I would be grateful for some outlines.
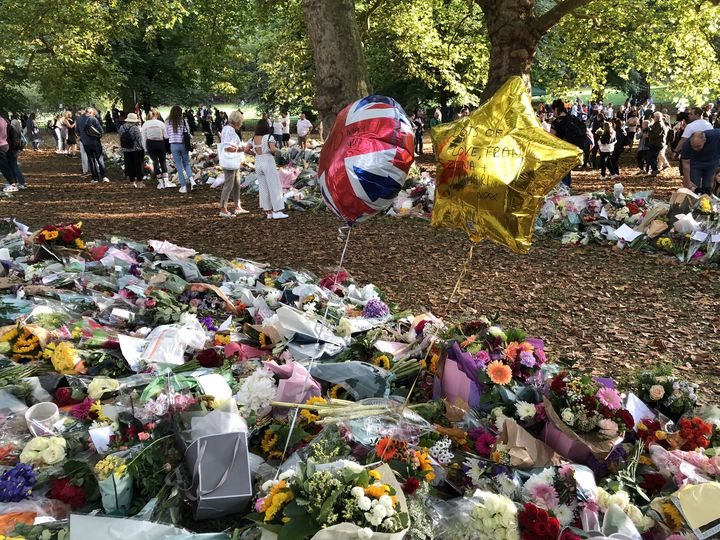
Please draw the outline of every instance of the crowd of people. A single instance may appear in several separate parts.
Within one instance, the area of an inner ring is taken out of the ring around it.
[[[720,102],[707,104],[703,107],[689,107],[682,101],[676,105],[677,112],[674,124],[666,107],[658,112],[651,98],[640,102],[630,99],[616,109],[612,104],[605,105],[601,102],[584,103],[578,98],[571,103],[558,99],[547,105],[540,105],[538,112],[539,122],[547,131],[583,150],[583,167],[589,169],[599,169],[601,179],[616,179],[621,177],[620,158],[624,152],[633,152],[637,169],[634,174],[656,177],[664,170],[671,167],[670,159],[679,159],[679,167],[685,187],[700,193],[710,193],[713,189],[713,183],[720,167],[720,147],[713,154],[712,149],[720,135],[720,116],[718,112]],[[571,173],[567,174],[562,183],[569,188],[571,183]]]

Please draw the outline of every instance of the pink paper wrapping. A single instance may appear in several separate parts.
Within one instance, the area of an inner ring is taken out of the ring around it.
[[[319,397],[321,394],[321,385],[311,376],[309,376],[306,368],[297,362],[293,362],[283,365],[279,365],[273,361],[263,361],[264,367],[268,369],[281,378],[276,395],[276,401],[291,403],[304,403],[311,397]]]
[[[246,360],[265,357],[268,353],[265,351],[255,348],[249,345],[236,343],[230,343],[224,347],[224,353],[226,357],[237,355],[240,360]]]
[[[444,362],[441,381],[441,395],[451,404],[466,409],[469,407],[477,407],[479,404],[479,393],[477,385],[474,381],[470,380],[466,374],[460,370],[456,361],[448,358],[446,358]]]
[[[281,186],[283,191],[287,191],[292,187],[300,172],[298,168],[293,167],[283,168],[278,169]]]

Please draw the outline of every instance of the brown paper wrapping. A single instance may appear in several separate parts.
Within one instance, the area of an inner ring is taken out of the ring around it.
[[[504,423],[502,433],[498,441],[508,446],[511,459],[510,464],[511,466],[522,469],[528,469],[536,467],[545,467],[553,465],[559,465],[564,459],[547,445],[533,436],[511,419],[506,419]]]
[[[546,415],[548,419],[555,427],[572,440],[577,442],[586,446],[595,457],[600,460],[604,460],[613,449],[624,440],[624,434],[614,439],[605,439],[597,433],[586,433],[581,435],[576,433],[559,417],[550,401],[545,396],[543,399]]]

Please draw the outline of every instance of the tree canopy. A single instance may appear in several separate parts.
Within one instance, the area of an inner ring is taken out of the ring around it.
[[[4,38],[0,54],[0,108],[20,109],[30,87],[40,93],[49,108],[81,105],[101,100],[150,105],[174,103],[190,104],[213,97],[251,101],[270,107],[286,107],[295,111],[312,106],[315,87],[315,60],[300,0],[80,0],[70,2],[59,0],[4,0],[0,30]],[[674,94],[698,101],[720,93],[720,8],[716,0],[506,0],[355,0],[356,22],[371,91],[392,96],[407,106],[479,103],[489,75],[497,77],[499,53],[493,46],[493,11],[528,5],[539,43],[526,60],[532,65],[532,82],[559,95],[583,85],[601,93],[609,85],[636,92],[648,83],[666,85]],[[510,47],[508,59],[519,53]]]

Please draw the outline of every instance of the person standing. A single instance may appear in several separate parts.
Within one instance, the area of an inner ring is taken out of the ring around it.
[[[648,138],[649,138],[649,120],[643,120],[637,132],[638,142],[636,158],[638,167],[640,169],[637,175],[647,174],[649,170],[649,162],[647,157],[649,146]]]
[[[4,117],[0,115],[0,172],[5,178],[7,184],[3,191],[8,192],[13,192],[17,191],[16,180],[14,168],[11,164],[12,163],[11,152],[12,152],[10,139],[12,136],[10,132],[11,127],[9,123]]]
[[[40,130],[37,124],[36,118],[36,114],[34,112],[30,114],[26,124],[26,131],[27,137],[31,144],[34,151],[37,151],[39,148],[41,140],[40,135]]]
[[[284,147],[289,147],[290,134],[291,120],[289,112],[285,111],[285,112],[281,114],[280,120],[282,124],[282,142]]]
[[[579,118],[568,115],[565,105],[561,99],[556,99],[552,104],[552,110],[555,117],[551,125],[550,133],[565,141],[575,145],[579,148],[584,151],[588,143],[586,126]],[[569,171],[561,181],[565,187],[569,189],[571,184],[571,174]]]
[[[713,129],[712,125],[708,121],[703,118],[703,109],[699,107],[692,107],[687,112],[687,121],[686,126],[682,133],[681,137],[674,148],[675,157],[678,157],[683,148],[685,143],[695,132]]]
[[[76,135],[79,142],[78,146],[79,146],[82,170],[82,175],[87,176],[90,172],[88,159],[85,150],[81,135],[83,133],[87,120],[84,110],[78,110],[75,118],[76,130]]]
[[[180,185],[179,192],[185,194],[188,190],[188,184],[191,191],[195,185],[192,169],[190,165],[189,153],[192,143],[192,138],[187,123],[183,118],[182,109],[176,105],[171,108],[168,118],[168,123],[166,126],[171,151],[179,177]]]
[[[423,142],[424,124],[422,118],[416,113],[413,117],[413,121],[415,134],[414,138],[415,154],[417,156],[421,156],[423,153]]]
[[[148,119],[141,127],[142,143],[144,150],[151,158],[153,165],[153,175],[158,183],[158,189],[170,188],[177,187],[168,179],[168,173],[166,153],[166,141],[168,137],[167,129],[165,123],[158,118],[158,112],[152,108],[148,115]]]
[[[19,120],[12,120],[8,126],[8,139],[9,149],[8,151],[9,165],[14,174],[16,182],[15,189],[10,189],[7,191],[14,191],[26,189],[24,176],[21,170],[19,159],[20,153],[25,149],[25,142],[22,136],[22,127]]]
[[[301,113],[296,125],[296,129],[298,137],[298,141],[300,146],[302,150],[305,150],[307,146],[307,138],[309,134],[313,128],[312,122],[307,119],[304,113]]]
[[[694,191],[699,194],[710,194],[712,189],[713,181],[720,164],[720,128],[694,132],[682,147],[681,156],[683,163],[683,182],[685,187]]]
[[[194,113],[192,109],[185,110],[185,116],[188,126],[191,136],[197,130],[197,126]]]
[[[283,148],[283,125],[278,116],[277,115],[273,117],[272,131],[272,135],[275,140],[275,143],[278,148]]]
[[[620,172],[619,165],[620,157],[623,152],[626,145],[627,137],[622,118],[616,118],[614,121],[614,127],[616,139],[615,147],[611,156],[611,160],[614,171],[615,177],[620,177]]]
[[[640,123],[637,112],[633,109],[629,114],[627,122],[627,135],[630,151],[632,151],[636,135],[637,130]]]
[[[118,132],[121,149],[123,153],[124,172],[127,179],[132,181],[135,188],[143,186],[144,168],[144,154],[142,136],[138,125],[140,121],[135,113],[129,113],[126,118],[124,123]]]
[[[617,141],[615,131],[612,125],[608,120],[603,125],[603,126],[598,138],[600,157],[600,178],[605,180],[606,174],[606,168],[610,173],[610,178],[615,178],[618,176],[612,163],[612,156],[614,152]]]
[[[430,119],[429,125],[430,129],[431,129],[441,124],[441,114],[439,108],[434,111],[433,117],[434,118]]]
[[[220,217],[231,217],[235,215],[245,214],[249,213],[247,210],[243,209],[240,200],[240,195],[241,179],[239,169],[223,169],[224,181],[220,201]],[[228,124],[223,127],[221,134],[222,151],[232,153],[242,152],[243,148],[241,147],[242,141],[239,134],[243,124],[243,115],[239,110],[231,111],[228,120]],[[234,207],[232,214],[228,209],[228,202],[232,200]]]
[[[64,122],[67,129],[67,151],[68,155],[73,156],[77,154],[78,150],[77,145],[77,141],[76,124],[74,120],[72,111],[67,111],[65,115]]]
[[[203,134],[205,137],[205,142],[209,149],[214,142],[212,127],[212,119],[209,113],[201,118],[201,127]]]
[[[114,123],[112,117],[111,111],[109,110],[107,111],[106,111],[104,119],[105,123],[105,128],[106,132],[111,133],[114,129]]]
[[[90,107],[86,110],[82,131],[80,131],[80,138],[87,156],[89,168],[92,178],[91,183],[95,184],[101,181],[106,182],[110,182],[107,177],[103,158],[102,157],[102,147],[100,141],[104,132],[102,126],[96,116],[96,112],[94,108]]]
[[[260,207],[265,211],[268,219],[284,219],[290,217],[283,212],[284,204],[280,182],[274,157],[277,148],[274,139],[270,134],[270,126],[267,121],[261,120],[257,123],[253,139],[245,146],[245,151],[254,153],[256,157],[255,162],[259,188]]]
[[[65,153],[65,141],[67,133],[67,129],[65,125],[64,127],[63,116],[61,115],[55,115],[53,123],[53,131],[55,135],[57,143],[56,154]]]
[[[653,121],[650,127],[648,137],[648,160],[651,170],[651,175],[655,178],[659,173],[659,167],[658,163],[659,155],[666,141],[667,133],[667,129],[663,120],[662,113],[658,111],[653,113]]]

